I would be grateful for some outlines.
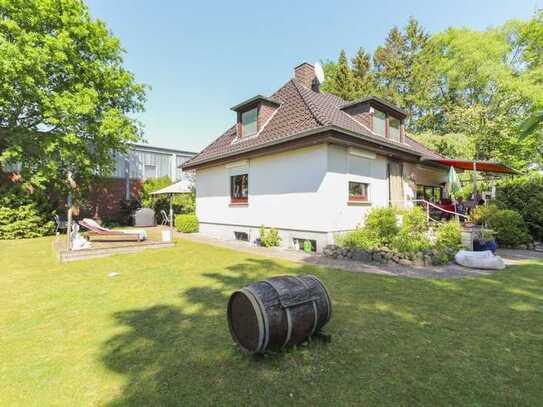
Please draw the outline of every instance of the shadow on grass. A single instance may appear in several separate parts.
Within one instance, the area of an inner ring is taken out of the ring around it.
[[[188,287],[180,293],[181,300],[191,306],[159,305],[117,313],[112,316],[125,330],[104,343],[103,362],[108,368],[127,377],[118,399],[109,402],[111,406],[154,405],[190,405],[349,404],[472,404],[484,401],[490,404],[529,403],[543,396],[537,378],[543,374],[540,342],[543,337],[543,301],[540,295],[542,266],[520,266],[512,273],[479,279],[440,281],[407,279],[350,273],[304,266],[286,266],[271,259],[249,259],[229,267],[222,272],[204,274],[206,286]],[[259,359],[241,354],[229,336],[226,319],[226,303],[231,291],[276,274],[310,273],[322,278],[329,289],[333,300],[334,314],[328,329],[334,337],[331,345],[314,342],[307,347]]]

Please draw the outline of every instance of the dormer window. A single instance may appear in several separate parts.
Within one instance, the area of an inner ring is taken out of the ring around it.
[[[257,120],[258,116],[258,108],[254,108],[241,114],[242,134],[243,137],[247,137],[256,134],[258,130]]]
[[[388,130],[389,134],[388,135],[389,139],[390,139],[397,142],[401,142],[401,132],[400,128],[401,126],[401,121],[398,119],[393,117],[389,117],[388,120]]]
[[[373,119],[373,131],[378,134],[384,137],[386,137],[386,123],[387,117],[385,113],[378,110],[374,110]]]
[[[342,106],[341,109],[363,125],[369,128],[377,135],[395,142],[401,143],[405,142],[403,121],[407,116],[407,112],[387,101],[377,97],[373,96],[368,98],[362,99]]]
[[[237,113],[237,125],[236,123],[237,140],[239,140],[258,134],[263,128],[266,125],[267,121],[278,108],[281,104],[279,102],[261,95],[258,95],[230,108]]]

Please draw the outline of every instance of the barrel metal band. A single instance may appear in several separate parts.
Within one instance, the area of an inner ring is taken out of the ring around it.
[[[289,308],[285,308],[285,311],[287,319],[287,333],[286,338],[282,346],[282,348],[286,347],[291,338],[292,332],[292,324],[290,310]]]
[[[315,332],[317,325],[318,317],[318,313],[317,309],[316,302],[315,300],[312,300],[313,309],[314,313],[314,321],[313,325],[312,330],[309,336],[312,336]],[[296,276],[294,278],[298,281],[305,287],[309,290],[310,288],[303,279],[300,278]]]
[[[317,281],[318,283],[321,287],[325,295],[325,299],[327,304],[327,317],[326,322],[328,322],[329,321],[331,316],[332,308],[331,300],[325,286],[324,285],[319,278],[316,277],[312,275],[307,275],[307,277],[309,277]]]
[[[267,334],[268,330],[267,328],[268,324],[267,317],[265,313],[261,302],[258,297],[252,291],[249,287],[247,287],[240,290],[250,301],[255,311],[259,328],[259,335],[257,352],[263,351],[267,345]]]

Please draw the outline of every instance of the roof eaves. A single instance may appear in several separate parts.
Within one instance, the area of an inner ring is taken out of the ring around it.
[[[184,163],[182,167],[184,169],[190,169],[207,163],[221,160],[226,158],[272,146],[327,131],[335,131],[361,139],[367,141],[373,142],[377,144],[419,157],[422,157],[421,153],[413,149],[375,137],[354,132],[339,126],[333,125],[327,125],[307,130],[282,138],[273,140],[259,145],[225,153],[199,161],[193,160]]]

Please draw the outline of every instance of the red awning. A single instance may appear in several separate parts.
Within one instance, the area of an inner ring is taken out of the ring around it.
[[[469,170],[474,170],[474,168],[478,171],[482,172],[503,173],[515,174],[517,171],[503,164],[493,162],[481,161],[458,160],[448,159],[427,159],[426,161],[432,162],[448,166],[451,166],[458,169]]]

